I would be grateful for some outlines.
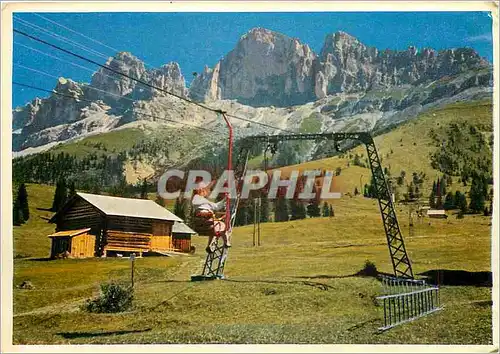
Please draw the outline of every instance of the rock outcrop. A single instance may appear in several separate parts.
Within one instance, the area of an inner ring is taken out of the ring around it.
[[[189,91],[189,96],[193,99],[199,101],[210,101],[217,100],[221,98],[221,93],[218,82],[219,82],[220,62],[218,62],[213,70],[207,66],[204,67],[204,71],[200,74],[195,77],[190,86]]]
[[[191,97],[199,99],[204,98],[235,99],[242,103],[257,106],[277,105],[284,106],[305,103],[314,99],[314,84],[313,67],[316,56],[309,46],[301,43],[298,39],[289,37],[282,34],[261,28],[255,28],[241,37],[235,48],[220,61],[213,70],[206,69],[192,84],[190,89]]]
[[[471,48],[448,49],[438,52],[432,49],[425,48],[420,51],[414,47],[410,47],[405,51],[393,51],[389,50],[381,51],[373,47],[367,47],[355,38],[343,32],[339,32],[327,36],[320,56],[320,61],[316,75],[316,94],[318,98],[331,94],[342,92],[356,92],[408,84],[414,84],[438,79],[444,76],[450,76],[476,68],[489,66],[488,62],[483,59]]]
[[[129,52],[120,52],[115,57],[108,59],[105,65],[116,71],[124,74],[132,78],[129,78],[101,67],[92,77],[89,93],[90,99],[100,99],[109,103],[113,103],[124,97],[136,100],[150,99],[155,96],[162,96],[166,94],[161,91],[149,88],[131,79],[134,78],[177,95],[186,96],[187,92],[184,78],[178,63],[171,62],[160,67],[161,68],[147,70],[143,62]]]
[[[146,81],[150,84],[172,93],[179,96],[183,96],[183,97],[187,95],[185,80],[181,72],[179,64],[175,62],[171,62],[164,65],[158,69],[154,69],[147,72],[145,76]],[[167,94],[159,90],[153,90],[153,96],[164,96]]]
[[[92,91],[91,95],[95,99],[101,99],[107,102],[111,101],[112,102],[118,100],[120,97],[128,95],[132,93],[138,84],[136,81],[101,67],[92,77],[90,86],[102,91]],[[130,53],[128,52],[119,52],[115,57],[109,58],[105,65],[114,70],[136,79],[143,79],[146,72],[144,63]]]
[[[59,78],[54,90],[61,95],[53,95],[47,99],[42,99],[36,98],[21,111],[14,115],[15,126],[19,126],[23,122],[22,129],[25,134],[30,134],[44,129],[53,126],[61,124],[74,122],[80,119],[81,109],[89,104],[78,99],[84,97],[84,93],[81,85],[69,79]],[[21,118],[17,118],[18,114]]]
[[[253,106],[288,106],[301,104],[338,93],[360,92],[372,89],[379,89],[408,84],[413,85],[428,81],[436,80],[444,76],[450,76],[473,69],[490,66],[488,62],[483,59],[471,48],[450,49],[439,51],[425,48],[420,51],[413,46],[404,51],[382,50],[366,46],[353,36],[341,31],[326,36],[322,50],[318,56],[306,45],[293,38],[261,28],[254,28],[241,38],[234,49],[212,69],[207,67],[192,83],[190,89],[190,96],[197,100],[231,99]]]

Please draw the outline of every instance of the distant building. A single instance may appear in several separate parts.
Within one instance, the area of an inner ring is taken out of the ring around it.
[[[49,236],[54,240],[51,253],[52,258],[66,252],[75,257],[74,248],[79,256],[105,256],[117,253],[136,253],[140,255],[147,252],[174,250],[175,246],[172,234],[174,223],[183,223],[181,219],[163,207],[150,200],[125,198],[97,195],[85,193],[78,193],[68,201],[48,222],[56,224],[56,233]],[[76,237],[80,237],[82,229],[87,237],[94,239],[94,252],[89,251],[91,242],[86,244],[85,251],[81,252],[79,247],[75,248],[75,243],[82,242]],[[189,251],[190,247],[190,238],[188,250],[187,241],[182,243],[182,249]]]
[[[427,212],[427,216],[431,218],[447,218],[448,216],[446,214],[445,210],[439,209],[428,209]]]

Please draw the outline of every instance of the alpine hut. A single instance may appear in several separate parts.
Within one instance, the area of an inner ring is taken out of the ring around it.
[[[431,209],[427,210],[427,216],[430,218],[446,218],[448,217],[445,210],[441,209]]]
[[[56,224],[56,232],[49,236],[53,241],[51,257],[55,257],[61,253],[69,252],[69,256],[74,256],[72,252],[75,238],[83,229],[85,234],[95,238],[93,256],[106,256],[118,253],[137,253],[169,251],[175,249],[172,240],[172,231],[174,223],[183,221],[165,208],[150,200],[107,196],[84,193],[76,193],[48,222]],[[91,253],[87,250],[83,253],[87,256]]]

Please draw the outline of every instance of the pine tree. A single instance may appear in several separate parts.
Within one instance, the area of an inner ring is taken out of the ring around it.
[[[65,180],[62,179],[57,182],[52,206],[51,210],[55,212],[56,212],[63,206],[67,199],[67,188]]]
[[[240,226],[248,225],[249,224],[253,222],[253,219],[250,208],[245,204],[241,203],[238,208],[235,219],[235,225]]]
[[[456,205],[460,210],[461,213],[464,214],[468,211],[467,204],[466,196],[464,194],[460,193],[460,198],[457,205]]]
[[[455,199],[452,193],[450,192],[449,191],[446,195],[445,200],[443,207],[446,210],[450,210],[455,209]]]
[[[329,208],[329,215],[330,217],[334,217],[334,210],[332,205],[330,203]]]
[[[26,221],[30,218],[28,200],[28,196],[25,184],[21,183],[19,187],[18,193],[17,195],[18,203],[22,217],[22,221]]]
[[[275,221],[277,222],[288,221],[289,219],[289,211],[288,200],[283,197],[278,197],[275,201]]]
[[[144,178],[141,185],[140,198],[143,199],[148,199],[148,186],[146,178],[145,180]]]
[[[462,193],[461,192],[457,190],[455,193],[454,197],[454,201],[453,204],[454,204],[456,208],[460,209],[460,202]]]
[[[17,197],[14,199],[13,206],[13,225],[18,226],[20,226],[23,222],[23,217],[20,205],[19,204],[19,200]]]
[[[322,212],[323,217],[328,217],[330,214],[329,206],[327,202],[325,201],[323,205]]]
[[[186,218],[186,204],[184,200],[182,198],[178,197],[179,198],[176,198],[174,206],[174,214],[183,220],[187,219]]]
[[[306,209],[303,203],[299,200],[293,199],[294,200],[290,200],[290,208],[291,216],[290,220],[294,220],[305,219],[306,217]]]
[[[435,208],[438,209],[443,209],[443,203],[442,196],[440,195],[438,195],[436,199],[436,203]]]
[[[484,182],[482,178],[478,176],[473,177],[470,192],[469,191],[470,202],[469,206],[470,210],[476,213],[484,211],[485,203]]]
[[[319,202],[315,197],[307,207],[307,215],[310,217],[320,217],[321,215],[321,211]]]
[[[429,205],[431,208],[435,208],[436,206],[436,199],[434,188],[433,189],[429,197]]]

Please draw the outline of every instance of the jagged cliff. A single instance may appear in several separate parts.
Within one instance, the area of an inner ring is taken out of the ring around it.
[[[320,56],[316,55],[308,46],[293,38],[261,28],[256,28],[243,35],[234,49],[212,69],[206,68],[193,82],[190,89],[191,97],[198,100],[235,99],[242,103],[254,106],[288,106],[301,104],[341,92],[356,92],[424,82],[482,67],[488,67],[489,63],[483,59],[471,48],[450,49],[441,51],[425,48],[420,51],[411,46],[405,51],[379,50],[373,47],[367,47],[357,39],[344,32],[327,35]]]
[[[255,28],[242,36],[234,48],[212,68],[206,66],[202,72],[196,75],[188,90],[179,64],[171,62],[158,68],[146,68],[145,64],[131,53],[121,52],[108,59],[106,65],[115,70],[178,95],[200,101],[245,117],[288,129],[300,129],[303,119],[315,119],[322,130],[369,129],[386,126],[412,117],[423,110],[450,102],[491,97],[492,71],[491,65],[470,48],[450,49],[439,51],[411,47],[404,51],[379,50],[365,45],[355,38],[343,32],[327,35],[321,52],[317,55],[305,44],[294,38],[262,28]],[[214,123],[213,114],[157,90],[153,90],[129,78],[101,68],[92,77],[90,83],[78,83],[61,77],[53,89],[61,95],[54,94],[46,98],[36,98],[30,103],[13,111],[13,149],[17,151],[111,130],[128,123],[143,120],[169,125],[171,120],[202,126]],[[235,120],[235,124],[243,124],[237,134],[251,134],[259,131],[260,127]]]

